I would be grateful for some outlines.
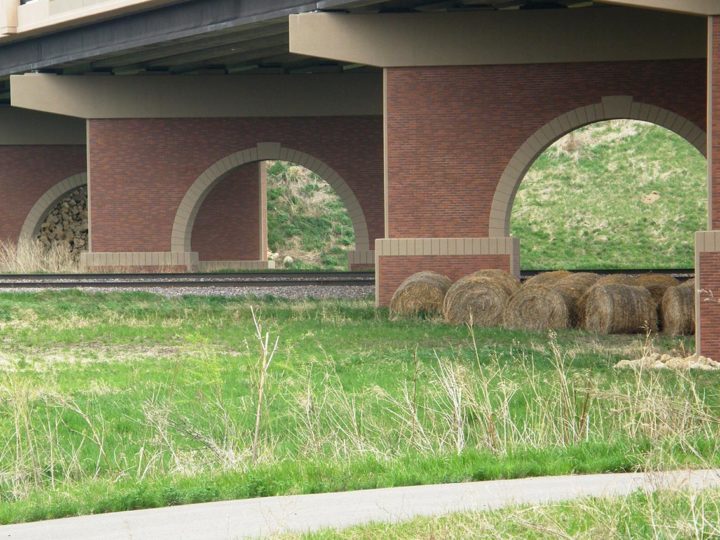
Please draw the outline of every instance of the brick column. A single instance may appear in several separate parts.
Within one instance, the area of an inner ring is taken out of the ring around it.
[[[720,177],[720,17],[708,17],[708,46],[707,117],[708,151],[708,223],[709,231],[697,232],[696,237],[696,346],[698,353],[720,361],[720,229]]]
[[[706,108],[705,80],[707,63],[703,60],[412,67],[387,68],[384,72],[385,140],[385,238],[376,242],[377,279],[377,304],[386,306],[397,285],[407,276],[421,270],[435,270],[454,278],[483,268],[498,268],[519,273],[519,242],[509,236],[509,217],[516,190],[528,167],[546,146],[561,136],[588,123],[615,118],[633,118],[662,124],[697,143],[705,126]]]

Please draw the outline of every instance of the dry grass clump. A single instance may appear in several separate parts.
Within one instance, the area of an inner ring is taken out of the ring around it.
[[[549,286],[571,275],[571,272],[564,270],[560,270],[556,271],[551,271],[538,274],[528,279],[523,283],[523,287],[530,287],[540,285]]]
[[[667,288],[660,303],[660,312],[664,333],[671,336],[693,335],[695,330],[695,298],[694,279],[693,285],[688,287],[687,282],[681,285]]]
[[[445,296],[452,283],[448,277],[431,271],[425,271],[414,274],[403,281],[393,295],[390,304],[390,312],[393,317],[422,315],[429,316],[436,315],[441,313]]]
[[[503,313],[511,295],[513,287],[503,278],[473,274],[460,279],[450,287],[445,297],[443,305],[443,313],[446,320],[451,323],[458,324],[470,324],[481,327],[498,327],[502,325]]]
[[[60,243],[55,243],[47,247],[37,240],[18,242],[0,242],[0,273],[78,273],[79,269],[77,258],[67,247]]]
[[[570,306],[571,302],[561,291],[551,287],[541,285],[529,286],[525,285],[510,298],[503,315],[504,324],[507,328],[538,331],[554,329],[565,329],[572,327],[572,311]]]
[[[499,282],[509,293],[511,295],[513,294],[520,288],[521,284],[520,280],[516,277],[502,270],[494,269],[487,269],[474,272],[471,276],[491,278],[492,279]]]
[[[619,284],[597,285],[591,288],[583,300],[585,310],[583,317],[584,329],[601,334],[634,333],[649,331],[657,331],[658,323],[656,305],[649,291],[642,287]]]
[[[668,288],[680,285],[680,281],[670,275],[656,274],[641,274],[636,279],[636,285],[644,287],[651,293],[655,302],[659,305],[663,298],[663,296]]]
[[[638,286],[636,277],[625,274],[611,274],[600,277],[594,285],[599,286],[619,284],[631,286]]]

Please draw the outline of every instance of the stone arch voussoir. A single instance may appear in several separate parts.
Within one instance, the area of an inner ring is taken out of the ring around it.
[[[296,163],[316,173],[331,185],[345,205],[352,222],[356,238],[357,250],[369,250],[369,235],[366,220],[359,202],[345,180],[326,163],[306,153],[285,147],[279,143],[265,142],[253,147],[232,154],[221,159],[206,169],[193,183],[187,191],[179,206],[174,219],[171,240],[171,252],[190,252],[193,226],[198,213],[205,199],[219,181],[231,171],[243,165],[266,160],[280,160]]]
[[[671,111],[656,106],[635,101],[631,96],[610,96],[602,98],[601,102],[578,108],[557,117],[538,130],[517,150],[504,170],[494,195],[491,207],[489,237],[508,237],[510,233],[510,218],[513,204],[519,186],[529,169],[542,152],[563,136],[586,125],[602,121],[617,119],[626,119],[650,122],[670,130],[684,138],[703,155],[707,154],[706,133],[691,121]]]
[[[47,216],[58,202],[68,193],[77,188],[87,184],[87,174],[83,172],[67,178],[58,183],[43,194],[33,206],[27,216],[21,229],[18,241],[23,242],[32,240],[39,232],[40,227]]]

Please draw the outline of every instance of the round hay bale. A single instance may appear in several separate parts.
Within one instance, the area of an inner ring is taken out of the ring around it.
[[[662,299],[660,306],[661,318],[663,322],[663,332],[668,335],[673,336],[690,335],[694,334],[695,328],[695,292],[694,287],[684,285],[667,288]]]
[[[609,274],[601,277],[596,281],[595,286],[601,286],[615,284],[620,284],[632,286],[637,286],[637,282],[635,277],[625,274]]]
[[[447,277],[434,272],[425,271],[414,274],[403,281],[393,295],[390,304],[390,312],[393,317],[405,316],[434,315],[441,313],[444,297],[453,282]]]
[[[474,272],[471,276],[483,277],[487,277],[500,282],[508,291],[510,295],[514,294],[521,286],[520,280],[516,277],[502,270],[494,269],[487,269]]]
[[[553,284],[570,275],[571,273],[565,270],[560,270],[556,271],[551,271],[538,274],[524,281],[523,287],[532,287],[538,285],[548,286]]]
[[[589,290],[584,300],[584,313],[583,317],[584,329],[601,334],[634,333],[642,333],[648,330],[657,332],[657,307],[649,291],[643,287],[639,287],[620,284],[611,284],[607,285],[596,285]]]
[[[472,275],[462,278],[452,285],[446,294],[443,306],[443,313],[446,321],[456,324],[470,324],[480,327],[498,327],[502,325],[503,312],[511,295],[503,279]]]
[[[574,326],[580,326],[582,321],[583,307],[582,300],[587,292],[598,280],[600,276],[594,273],[581,272],[579,273],[573,273],[553,285],[552,288],[561,292],[564,296],[569,305],[571,317],[571,324]]]
[[[695,278],[691,278],[687,280],[680,284],[680,286],[685,287],[690,287],[694,289],[695,287]]]
[[[504,311],[503,318],[505,328],[540,331],[554,329],[563,329],[570,328],[572,324],[572,315],[570,301],[561,291],[542,285],[524,286],[511,297]]]
[[[680,281],[670,275],[656,274],[641,274],[636,279],[636,285],[647,288],[658,306],[662,300],[666,290],[670,287],[674,287],[680,285]]]

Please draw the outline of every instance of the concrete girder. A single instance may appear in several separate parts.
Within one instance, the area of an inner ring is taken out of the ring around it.
[[[643,8],[706,16],[715,15],[720,14],[720,0],[601,0],[603,3],[621,5],[631,7]]]
[[[185,76],[106,76],[94,77],[39,74],[11,76],[11,98],[12,106],[88,119],[100,118],[279,117],[324,116],[378,116],[382,114],[382,78],[380,73],[347,73],[349,74],[287,75]]]
[[[85,145],[86,129],[85,122],[77,119],[14,108],[7,106],[0,106],[0,146],[53,145]]]
[[[463,13],[427,13],[352,15],[332,13],[310,13],[290,16],[290,52],[323,58],[381,67],[522,64],[703,58],[706,54],[706,23],[703,18],[677,14],[623,8],[603,9],[589,9],[567,10],[507,11]]]

